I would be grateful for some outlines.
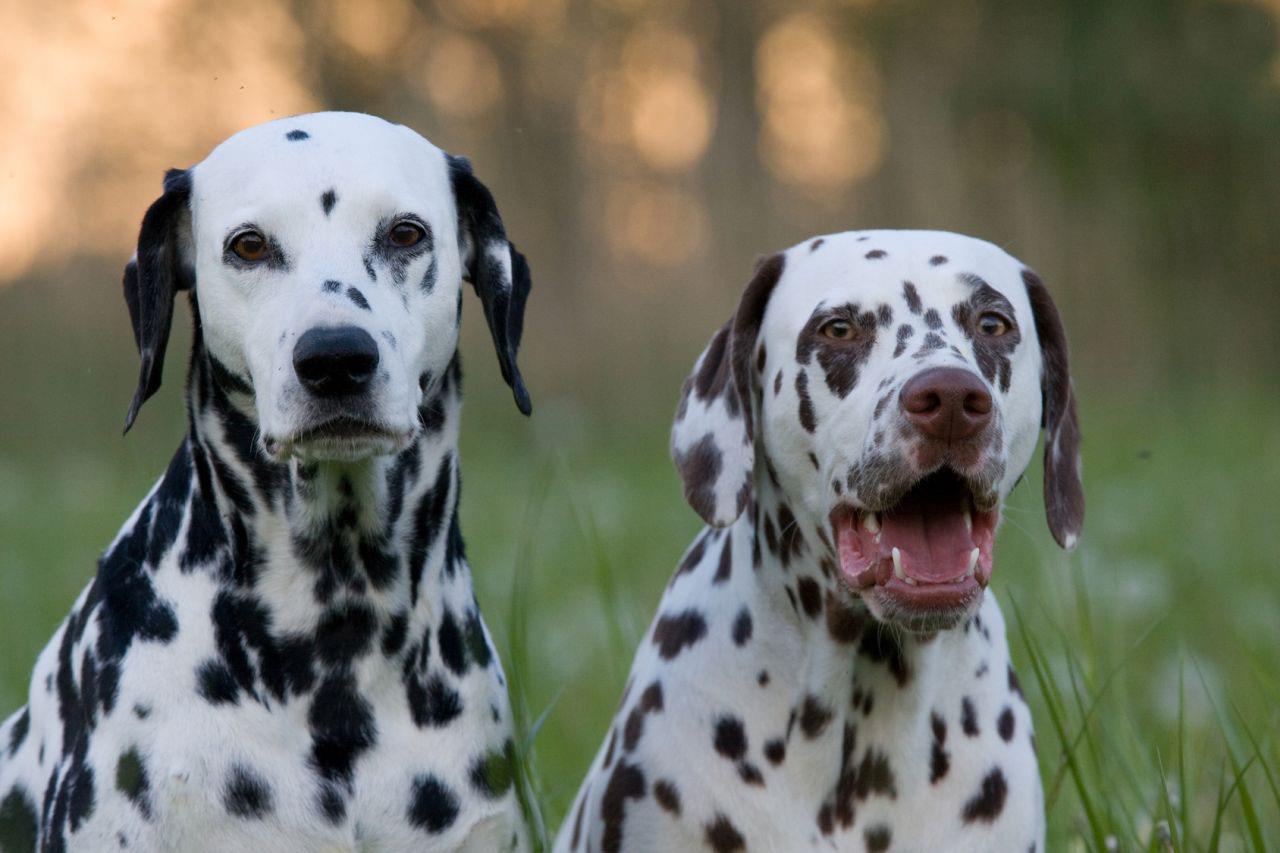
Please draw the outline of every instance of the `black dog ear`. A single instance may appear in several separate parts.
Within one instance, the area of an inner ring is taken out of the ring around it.
[[[142,221],[135,255],[124,268],[123,289],[141,362],[138,385],[123,428],[126,434],[135,420],[141,405],[159,389],[172,318],[176,291],[190,289],[195,278],[182,256],[190,240],[190,212],[191,176],[187,170],[170,169],[164,177],[164,192],[147,210]]]
[[[754,274],[743,293],[733,317],[718,330],[700,356],[684,385],[671,434],[670,452],[683,482],[686,500],[705,522],[718,528],[729,525],[742,513],[750,496],[755,457],[753,374],[752,364],[762,319],[771,295],[783,271],[785,257],[777,253],[758,262]]]
[[[1080,435],[1076,403],[1069,370],[1067,339],[1058,311],[1043,281],[1032,271],[1024,270],[1022,275],[1032,307],[1036,331],[1043,357],[1041,382],[1043,403],[1044,451],[1044,497],[1047,520],[1054,537],[1060,546],[1068,550],[1076,545],[1083,525],[1085,501],[1081,478]]]
[[[517,353],[522,333],[525,308],[531,285],[529,269],[524,257],[507,238],[502,220],[490,191],[474,174],[468,160],[463,157],[446,155],[457,210],[460,247],[463,264],[463,277],[471,282],[482,303],[503,377],[512,390],[516,405],[524,415],[531,414],[531,401],[517,364]]]

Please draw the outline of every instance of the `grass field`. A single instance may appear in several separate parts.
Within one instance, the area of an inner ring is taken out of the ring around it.
[[[1280,402],[1257,392],[1209,397],[1188,392],[1161,399],[1084,399],[1088,517],[1081,549],[1069,556],[1055,550],[1039,505],[1039,463],[1011,499],[999,539],[994,585],[1010,623],[1013,648],[1034,711],[1050,811],[1050,850],[1264,850],[1280,845],[1280,551],[1275,541],[1280,501]],[[547,828],[557,826],[616,706],[631,657],[673,566],[699,525],[683,502],[666,454],[666,418],[620,425],[594,421],[570,404],[543,399],[532,423],[516,419],[503,399],[474,396],[464,416],[463,527],[486,619],[498,639],[527,728],[543,719],[525,754]],[[170,391],[138,433],[123,441],[90,417],[44,430],[24,423],[0,434],[0,715],[19,705],[35,655],[91,573],[94,559],[164,465],[178,435],[176,392]]]

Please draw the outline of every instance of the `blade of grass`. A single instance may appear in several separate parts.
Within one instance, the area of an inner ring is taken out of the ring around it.
[[[612,563],[605,547],[593,514],[581,502],[578,496],[583,490],[572,488],[570,492],[570,505],[582,536],[591,555],[591,566],[594,576],[595,586],[601,596],[610,646],[609,665],[616,670],[621,662],[629,661],[638,638],[629,617],[629,613],[623,605]],[[613,675],[620,677],[622,673],[614,671]]]
[[[1278,811],[1280,811],[1280,790],[1269,763],[1259,742],[1254,735],[1244,716],[1233,701],[1232,708],[1239,723],[1251,745],[1262,769]]]
[[[1245,827],[1254,850],[1265,852],[1265,845],[1250,791],[1245,778],[1248,769],[1259,756],[1255,753],[1242,767],[1232,742],[1230,726],[1209,688],[1198,662],[1196,662],[1196,670],[1203,690],[1214,710],[1229,761],[1235,775],[1232,786],[1232,790],[1238,790]]]
[[[1191,826],[1190,813],[1191,790],[1188,781],[1187,773],[1186,744],[1187,739],[1185,711],[1185,658],[1179,657],[1178,731],[1179,795],[1179,803],[1181,831],[1183,839],[1188,842],[1194,837]]]
[[[1066,754],[1071,776],[1088,823],[1095,847],[1099,850],[1106,850],[1106,835],[1097,814],[1096,805],[1091,798],[1088,785],[1074,753],[1070,750],[1060,696],[1047,668],[1047,664],[1039,647],[1028,630],[1019,605],[1016,599],[1011,599],[1020,636],[1030,659],[1034,675],[1049,712],[1051,721],[1060,743]]]
[[[508,693],[511,705],[515,735],[513,746],[513,778],[518,802],[530,832],[534,852],[541,853],[551,847],[544,813],[544,799],[536,767],[535,738],[560,693],[552,700],[535,721],[530,722],[530,704],[527,690],[529,666],[528,632],[529,568],[534,550],[534,535],[553,477],[550,462],[543,464],[531,487],[531,495],[526,511],[512,573],[512,592],[506,616]]]

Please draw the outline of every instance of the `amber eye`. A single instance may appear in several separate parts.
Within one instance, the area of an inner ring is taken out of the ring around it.
[[[1007,333],[1010,327],[1010,323],[1006,318],[999,314],[994,312],[986,312],[979,317],[977,323],[978,330],[984,335],[990,337],[998,337]]]
[[[388,242],[395,248],[409,248],[419,243],[425,236],[425,231],[419,224],[405,219],[394,224],[388,233]]]
[[[264,260],[269,253],[268,242],[262,234],[256,231],[250,230],[239,234],[233,239],[230,248],[241,259],[250,262],[258,262]]]
[[[820,330],[822,335],[829,339],[839,341],[849,341],[853,339],[855,335],[855,331],[853,325],[846,320],[838,319],[833,319],[824,324]]]

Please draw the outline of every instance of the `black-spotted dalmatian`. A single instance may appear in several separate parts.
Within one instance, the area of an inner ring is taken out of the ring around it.
[[[941,232],[869,231],[819,237],[763,260],[731,320],[713,337],[685,386],[673,428],[672,450],[690,504],[710,526],[697,537],[673,577],[637,656],[618,713],[557,838],[558,851],[1043,850],[1044,814],[1030,715],[1008,657],[1004,621],[988,586],[1001,504],[1028,465],[1042,425],[1045,431],[1045,498],[1050,528],[1060,545],[1072,547],[1084,520],[1076,416],[1063,329],[1045,286],[1025,265],[989,243]]]
[[[191,169],[167,173],[163,195],[147,210],[123,284],[143,367],[125,429],[159,385],[175,296],[188,291],[195,331],[187,384],[189,429],[165,473],[104,554],[93,579],[36,663],[28,703],[0,727],[0,846],[5,850],[279,851],[525,849],[529,839],[513,784],[512,720],[502,671],[477,606],[458,523],[459,333],[464,278],[473,284],[483,304],[504,376],[524,414],[531,404],[515,362],[530,279],[524,259],[508,241],[492,197],[463,159],[449,156],[406,127],[356,113],[319,113],[268,123],[234,135]]]

